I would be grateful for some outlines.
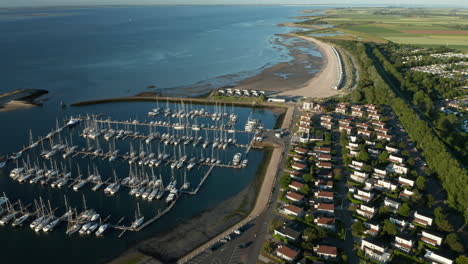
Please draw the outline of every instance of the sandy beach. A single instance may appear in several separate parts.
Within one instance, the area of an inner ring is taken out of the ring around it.
[[[290,90],[281,93],[278,95],[285,96],[297,96],[311,98],[323,98],[336,95],[341,93],[341,91],[332,88],[336,82],[338,78],[338,65],[337,60],[331,46],[323,42],[311,37],[299,36],[303,39],[311,42],[315,44],[318,48],[322,55],[323,61],[321,70],[311,79],[302,87],[298,89]]]

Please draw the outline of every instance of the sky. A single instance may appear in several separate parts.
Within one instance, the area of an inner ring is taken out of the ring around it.
[[[468,0],[384,0],[329,0],[325,2],[321,0],[0,0],[0,7],[22,7],[27,6],[31,7],[42,6],[53,6],[76,5],[103,5],[126,4],[130,4],[134,5],[141,4],[229,4],[308,4],[312,5],[317,4],[327,5],[334,4],[341,4],[346,5],[361,4],[376,5],[374,4],[385,5],[414,5],[437,6],[461,6],[468,7]]]

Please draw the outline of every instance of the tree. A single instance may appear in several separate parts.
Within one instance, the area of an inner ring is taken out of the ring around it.
[[[425,189],[425,178],[422,176],[418,176],[415,183],[417,188],[422,191],[423,190]]]
[[[342,131],[340,135],[340,143],[343,147],[347,145],[348,143],[348,136],[346,131]]]
[[[368,154],[367,150],[362,150],[358,152],[357,158],[358,160],[364,162],[368,162],[370,158],[369,154]]]
[[[305,184],[300,190],[301,193],[305,195],[309,195],[311,191],[311,190],[308,184]]]
[[[404,217],[408,217],[410,213],[411,209],[407,202],[403,203],[401,207],[399,208],[397,213],[402,216]]]
[[[313,177],[312,178],[311,174],[305,174],[301,177],[303,177],[304,182],[308,183],[312,181]]]
[[[384,219],[384,224],[382,230],[382,234],[385,235],[385,234],[390,235],[396,235],[397,233],[397,229],[395,225],[387,219],[385,221]]]
[[[271,241],[266,241],[264,244],[264,250],[270,253],[271,252],[273,251],[274,247],[274,243]]]
[[[258,99],[260,102],[264,102],[268,99],[266,97],[263,93],[259,95],[261,96],[258,97]]]
[[[463,246],[460,242],[456,233],[451,233],[446,236],[445,243],[454,251],[458,252],[462,252],[464,251],[464,247]]]
[[[459,264],[468,264],[468,257],[467,257],[463,255],[459,256],[456,260],[456,263]]]
[[[426,202],[426,206],[430,208],[435,204],[435,200],[433,196],[433,195],[430,194],[426,196],[427,200]]]
[[[280,187],[284,189],[287,189],[288,187],[291,182],[291,177],[286,173],[284,174],[280,177],[279,184],[280,182]]]
[[[383,151],[379,154],[378,159],[379,163],[386,163],[389,156],[388,152],[384,151]]]
[[[314,242],[323,238],[326,237],[326,233],[324,230],[314,227],[309,227],[304,230],[303,236],[306,242]]]
[[[334,167],[333,172],[334,179],[338,181],[341,180],[342,170],[341,168],[335,168]]]
[[[435,220],[434,221],[438,228],[443,231],[447,232],[451,232],[453,231],[453,227],[446,218],[446,216],[443,211],[443,207],[439,206],[434,211]]]
[[[306,214],[305,218],[304,218],[306,223],[309,224],[309,225],[314,223],[314,218],[312,214]]]
[[[358,220],[359,221],[354,222],[351,227],[352,231],[352,234],[356,236],[357,236],[363,233],[365,229],[365,228],[362,221]]]
[[[391,212],[390,208],[387,206],[383,206],[379,208],[378,213],[380,216],[387,215]]]

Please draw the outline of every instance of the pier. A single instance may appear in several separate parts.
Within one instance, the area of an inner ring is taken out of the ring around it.
[[[203,177],[201,181],[195,190],[191,191],[183,191],[183,193],[185,193],[193,195],[197,194],[203,184],[208,177],[211,173],[214,167],[215,167],[214,163],[209,169],[205,175]]]
[[[83,121],[87,120],[99,123],[104,123],[109,124],[120,125],[131,126],[129,125],[138,126],[157,127],[176,128],[176,127],[182,130],[183,129],[192,129],[192,127],[185,124],[177,124],[171,123],[163,124],[155,123],[157,122],[151,123],[141,122],[137,120],[129,121],[119,121],[108,119],[99,119],[83,118],[79,118],[79,120]],[[200,130],[219,131],[226,131],[229,133],[254,133],[250,131],[241,130],[237,130],[224,128],[213,127],[215,128],[209,127],[205,127],[203,128],[199,128]]]

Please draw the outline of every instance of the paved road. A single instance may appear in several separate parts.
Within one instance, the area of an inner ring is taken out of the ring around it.
[[[275,186],[278,173],[282,168],[278,170],[278,164],[282,165],[285,157],[284,153],[289,147],[290,133],[288,133],[286,137],[280,139],[280,138],[275,137],[273,131],[265,131],[263,136],[265,137],[264,141],[267,141],[279,146],[274,149],[261,187],[254,207],[247,217],[232,227],[207,242],[179,260],[178,263],[186,263],[193,259],[196,260],[200,254],[206,254],[206,250],[208,249],[217,242],[229,234],[234,230],[239,228],[252,221],[257,221],[262,224],[254,224],[263,235],[262,228],[266,234],[267,227],[267,221],[263,217],[266,208],[267,210],[271,204],[271,197],[277,197],[271,194],[274,184]],[[282,125],[291,124],[296,116],[296,107],[289,107]],[[251,247],[255,249],[260,249],[263,239],[260,239],[254,232],[255,243]],[[214,260],[216,263],[218,258],[215,254],[211,255],[215,255]],[[229,253],[227,254],[222,254],[225,258]],[[233,245],[225,245],[229,248]],[[260,245],[258,245],[258,241],[260,241]],[[258,255],[258,252],[255,257],[255,259]]]

